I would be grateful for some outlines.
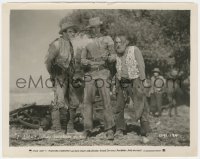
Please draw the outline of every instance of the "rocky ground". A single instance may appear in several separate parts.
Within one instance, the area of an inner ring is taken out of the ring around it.
[[[189,107],[185,106],[179,106],[178,111],[179,115],[170,117],[168,116],[168,112],[165,110],[160,118],[150,116],[150,124],[153,131],[148,135],[149,143],[144,143],[141,136],[137,136],[138,124],[131,121],[131,110],[126,109],[125,117],[127,121],[128,125],[128,133],[121,138],[116,138],[112,141],[109,141],[104,138],[106,134],[100,133],[86,140],[81,138],[81,133],[71,134],[64,134],[64,130],[56,133],[50,130],[49,131],[37,130],[26,129],[14,126],[10,126],[10,146],[65,146],[63,145],[69,146],[69,145],[73,146],[77,145],[79,146],[106,145],[111,145],[132,146],[136,145],[163,146],[190,146],[190,134],[189,123],[190,125],[189,116]]]

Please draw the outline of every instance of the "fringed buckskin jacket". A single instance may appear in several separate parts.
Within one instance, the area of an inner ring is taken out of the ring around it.
[[[51,75],[55,75],[53,76],[60,74],[62,71],[62,69],[67,69],[69,66],[70,62],[72,59],[73,54],[73,50],[71,42],[68,40],[66,40],[61,37],[54,41],[49,45],[48,54],[46,57],[46,61],[45,62],[47,69],[50,74]]]

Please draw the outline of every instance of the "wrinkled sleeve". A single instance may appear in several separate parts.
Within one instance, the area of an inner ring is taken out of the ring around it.
[[[110,36],[107,36],[108,51],[108,67],[111,73],[111,78],[115,75],[117,71],[116,70],[116,57],[117,55],[114,48],[114,42]]]
[[[107,36],[107,40],[108,48],[110,55],[113,54],[115,54],[114,46],[114,42],[110,36]]]
[[[105,37],[107,38],[107,42],[109,46],[114,45],[114,42],[110,36]]]
[[[110,36],[107,36],[107,42],[109,55],[108,58],[109,62],[113,62],[116,61],[116,53],[114,47],[114,42]]]
[[[136,46],[134,51],[136,60],[138,63],[138,67],[140,74],[140,79],[142,80],[146,79],[145,70],[145,65],[143,57],[141,52]]]
[[[87,65],[91,64],[91,61],[87,59],[87,52],[88,54],[87,50],[88,52],[87,47],[87,46],[82,49],[81,60],[81,64],[83,65]]]
[[[49,46],[48,53],[46,57],[45,63],[46,65],[47,70],[49,73],[50,74],[54,73],[53,72],[52,68],[53,64],[53,63],[55,59],[58,54],[58,51],[55,45],[54,44],[50,44]]]

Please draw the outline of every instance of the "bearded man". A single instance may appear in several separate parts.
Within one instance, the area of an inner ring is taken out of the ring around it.
[[[129,41],[126,35],[123,34],[118,36],[115,39],[115,49],[117,54],[116,59],[116,71],[117,69],[116,78],[117,76],[116,82],[116,86],[117,102],[114,113],[115,114],[116,132],[115,136],[118,137],[123,136],[126,126],[125,120],[124,118],[125,100],[124,94],[125,92],[127,96],[130,96],[133,102],[134,110],[135,121],[136,121],[140,120],[141,128],[141,134],[142,136],[146,136],[149,129],[148,110],[145,100],[146,100],[145,88],[146,82],[145,69],[145,65],[141,51],[135,46],[131,46],[129,45]]]

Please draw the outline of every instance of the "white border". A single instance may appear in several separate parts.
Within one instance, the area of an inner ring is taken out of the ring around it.
[[[3,58],[5,62],[7,59]],[[195,82],[196,85],[197,81]],[[194,59],[196,61],[196,59]],[[45,4],[46,5],[46,4]],[[4,40],[5,40],[5,39]],[[5,66],[5,65],[4,65]],[[9,67],[9,66],[8,67]],[[4,75],[5,75],[5,74]],[[5,76],[4,76],[5,77]],[[5,86],[5,85],[4,86]],[[196,87],[196,86],[195,86]],[[5,93],[5,92],[4,93]],[[5,104],[5,103],[4,103]]]

